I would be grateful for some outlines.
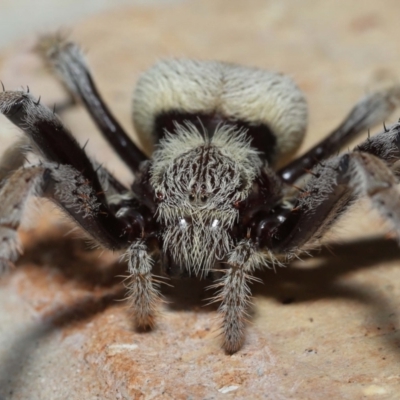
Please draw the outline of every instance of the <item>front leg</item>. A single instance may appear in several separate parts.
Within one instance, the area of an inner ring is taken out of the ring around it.
[[[149,253],[147,245],[144,240],[137,240],[131,244],[126,254],[126,258],[128,262],[129,274],[127,287],[129,291],[128,299],[131,307],[136,328],[143,330],[153,329],[157,311],[157,303],[159,302],[160,296],[158,285],[152,274],[152,268],[154,263]]]
[[[256,279],[252,274],[258,268],[267,265],[267,258],[265,254],[260,252],[251,239],[245,239],[240,242],[229,255],[227,261],[229,268],[224,271],[224,275],[213,287],[220,288],[218,295],[213,300],[222,302],[219,309],[222,319],[222,325],[223,347],[227,353],[233,354],[242,347],[245,336],[245,328],[251,296],[251,292],[249,284]]]

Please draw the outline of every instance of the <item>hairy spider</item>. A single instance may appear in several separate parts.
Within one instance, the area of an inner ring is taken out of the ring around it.
[[[3,91],[0,95],[0,112],[25,132],[24,139],[7,149],[0,163],[1,192],[0,227],[0,260],[2,268],[17,258],[19,246],[16,232],[29,196],[42,196],[50,199],[67,213],[103,247],[124,250],[129,270],[129,297],[136,325],[148,329],[154,325],[159,295],[158,283],[151,271],[157,259],[167,275],[175,277],[190,275],[213,278],[219,291],[216,299],[222,319],[223,347],[229,353],[236,352],[243,344],[247,308],[251,295],[249,287],[255,269],[280,265],[318,242],[322,235],[356,198],[366,195],[400,235],[400,198],[397,191],[396,163],[400,158],[400,123],[396,124],[367,140],[350,152],[333,156],[344,144],[373,125],[384,120],[400,101],[400,86],[395,86],[370,94],[358,102],[341,125],[307,153],[278,170],[276,166],[296,151],[304,136],[307,123],[307,106],[303,95],[291,79],[284,75],[222,62],[173,59],[161,61],[141,76],[136,87],[133,103],[133,119],[136,130],[142,139],[152,138],[157,148],[150,159],[134,144],[114,118],[98,93],[79,47],[57,37],[47,37],[41,43],[41,51],[53,71],[57,73],[70,92],[83,103],[104,136],[134,174],[133,185],[126,187],[101,165],[90,159],[54,113],[25,91]],[[34,165],[25,165],[26,152],[34,152],[42,161]],[[302,188],[292,185],[300,179]]]

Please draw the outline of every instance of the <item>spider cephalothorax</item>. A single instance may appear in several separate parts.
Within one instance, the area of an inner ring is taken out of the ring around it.
[[[400,101],[400,88],[396,86],[368,95],[357,104],[338,129],[304,155],[277,171],[276,164],[281,164],[297,149],[304,135],[307,122],[307,109],[304,97],[292,80],[283,75],[221,62],[172,59],[160,62],[140,77],[134,96],[134,125],[142,141],[157,146],[150,159],[129,138],[112,115],[99,95],[78,46],[56,37],[43,39],[39,48],[53,72],[57,72],[71,93],[84,104],[105,137],[133,172],[134,178],[131,187],[126,187],[96,161],[90,159],[54,113],[26,92],[0,92],[0,111],[25,132],[25,138],[7,149],[0,162],[0,240],[0,268],[16,259],[19,247],[17,233],[27,199],[32,195],[47,197],[63,209],[101,245],[124,252],[129,272],[129,298],[137,326],[145,329],[154,325],[159,297],[158,282],[152,274],[155,258],[160,259],[164,272],[175,277],[187,274],[217,278],[219,309],[222,319],[223,346],[227,352],[235,352],[242,346],[248,305],[251,294],[249,285],[257,268],[279,265],[310,246],[314,246],[329,227],[359,196],[366,196],[399,233],[400,202],[397,190],[400,131],[400,124],[396,124],[364,142],[352,152],[337,156],[332,156],[341,146],[372,125],[386,118]],[[25,165],[26,152],[34,152],[41,159],[37,165]],[[299,179],[301,187],[292,186]]]
[[[246,199],[254,181],[262,166],[258,154],[251,146],[246,134],[231,127],[222,125],[214,132],[199,132],[194,125],[183,126],[177,125],[174,134],[169,134],[163,139],[154,155],[150,172],[151,176],[150,181],[158,199],[157,218],[163,228],[163,250],[171,256],[174,262],[190,272],[206,276],[217,261],[221,261],[232,248],[233,242],[230,233],[239,216],[238,204]]]

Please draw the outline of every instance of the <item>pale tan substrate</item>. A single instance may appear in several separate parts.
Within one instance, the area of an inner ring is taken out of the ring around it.
[[[121,280],[111,276],[124,274],[124,269],[112,263],[116,256],[101,252],[84,253],[81,242],[63,238],[64,229],[46,208],[39,227],[22,234],[26,252],[17,269],[0,282],[0,399],[11,399],[207,399],[213,398],[332,399],[396,399],[400,390],[399,361],[400,253],[393,243],[378,239],[333,246],[334,256],[324,250],[319,257],[276,271],[262,274],[265,284],[255,286],[254,314],[244,348],[234,356],[227,356],[221,351],[216,333],[216,309],[201,307],[210,293],[202,291],[204,284],[193,282],[177,283],[175,289],[165,288],[168,301],[156,330],[145,335],[133,332],[129,311],[118,301],[123,294]],[[89,52],[89,60],[100,89],[125,127],[130,128],[131,88],[141,72],[159,58],[167,56],[183,56],[232,61],[289,73],[307,94],[311,110],[310,133],[302,148],[309,146],[337,124],[357,99],[369,89],[398,77],[400,72],[400,52],[398,47],[400,3],[396,0],[376,1],[269,1],[259,0],[243,1],[207,0],[171,4],[167,6],[127,9],[94,17],[74,28],[73,35]],[[32,42],[28,40],[14,45],[1,57],[0,78],[10,90],[29,83],[32,92],[50,104],[63,98],[62,92],[28,51]],[[68,125],[83,144],[90,137],[87,150],[129,182],[129,174],[100,138],[84,112],[80,109],[69,111],[65,116]],[[340,234],[351,239],[383,229],[377,218],[367,219],[365,206],[346,219],[331,237],[338,240]],[[1,122],[2,145],[16,132]]]

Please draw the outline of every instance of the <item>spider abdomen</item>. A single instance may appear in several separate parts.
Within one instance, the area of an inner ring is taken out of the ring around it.
[[[300,144],[305,133],[307,122],[307,106],[304,96],[290,78],[278,73],[223,62],[182,59],[168,59],[159,62],[143,74],[139,80],[135,91],[133,117],[136,130],[144,143],[156,143],[163,137],[165,131],[174,132],[174,123],[182,124],[186,120],[198,126],[201,132],[202,126],[212,133],[220,123],[248,129],[254,147],[265,154],[268,161],[272,162],[293,152]]]

